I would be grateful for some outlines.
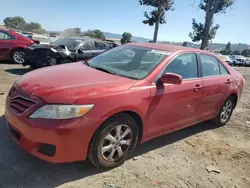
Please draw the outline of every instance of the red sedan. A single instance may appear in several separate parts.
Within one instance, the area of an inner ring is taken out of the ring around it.
[[[168,133],[208,120],[212,120],[218,125],[223,125],[228,122],[240,98],[244,82],[243,76],[210,52],[185,47],[150,43],[144,44],[129,44],[114,48],[88,61],[55,66],[33,71],[23,76],[15,82],[7,97],[5,114],[10,132],[15,141],[26,151],[44,160],[55,163],[76,161],[88,159],[97,167],[114,167],[123,163],[129,156],[137,144]]]
[[[19,34],[12,30],[6,30],[0,29],[0,60],[12,60],[14,63],[21,64],[24,62],[24,53],[26,48],[30,45],[34,43],[34,41],[30,39]]]

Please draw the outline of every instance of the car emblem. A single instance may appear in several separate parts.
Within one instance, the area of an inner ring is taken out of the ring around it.
[[[13,87],[10,92],[10,97],[13,97],[14,96],[16,91],[15,87]]]

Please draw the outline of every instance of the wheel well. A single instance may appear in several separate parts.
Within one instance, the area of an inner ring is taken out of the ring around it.
[[[234,93],[232,94],[228,97],[232,97],[234,100],[234,109],[236,106],[238,98],[237,94]]]
[[[19,47],[12,49],[12,50],[10,54],[10,57],[14,51],[19,50],[24,50],[25,52],[25,49],[21,47]]]
[[[131,111],[126,111],[122,112],[125,113],[129,114],[132,118],[133,117],[137,124],[138,128],[138,133],[139,131],[138,138],[138,144],[141,140],[143,135],[143,122],[140,116],[140,115],[135,112]]]

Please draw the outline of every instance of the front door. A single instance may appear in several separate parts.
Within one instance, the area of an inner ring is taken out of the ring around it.
[[[96,49],[95,51],[93,41],[88,41],[84,43],[83,46],[81,46],[78,50],[76,54],[76,61],[84,60],[88,60],[96,56]]]
[[[180,85],[164,84],[164,88],[158,88],[156,85],[151,87],[151,101],[149,117],[149,122],[150,124],[148,132],[151,134],[162,132],[173,129],[174,130],[193,124],[197,121],[197,110],[200,104],[202,95],[202,82],[199,76],[197,58],[195,53],[185,53],[178,56],[171,61],[167,66],[164,71],[164,73],[170,72],[178,74],[182,76],[183,80]]]

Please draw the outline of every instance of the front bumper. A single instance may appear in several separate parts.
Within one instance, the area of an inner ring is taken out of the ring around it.
[[[52,163],[59,163],[77,161],[85,160],[87,156],[88,148],[89,143],[94,133],[99,125],[101,125],[102,121],[101,119],[91,119],[90,117],[86,118],[84,117],[72,119],[64,120],[42,119],[32,119],[28,118],[31,113],[42,105],[38,99],[35,101],[39,101],[36,105],[32,106],[28,110],[21,114],[16,114],[16,112],[11,109],[9,100],[11,100],[9,94],[6,100],[5,115],[11,136],[16,141],[19,146],[27,152],[38,157],[39,158]],[[36,96],[33,96],[32,100],[35,100]]]

